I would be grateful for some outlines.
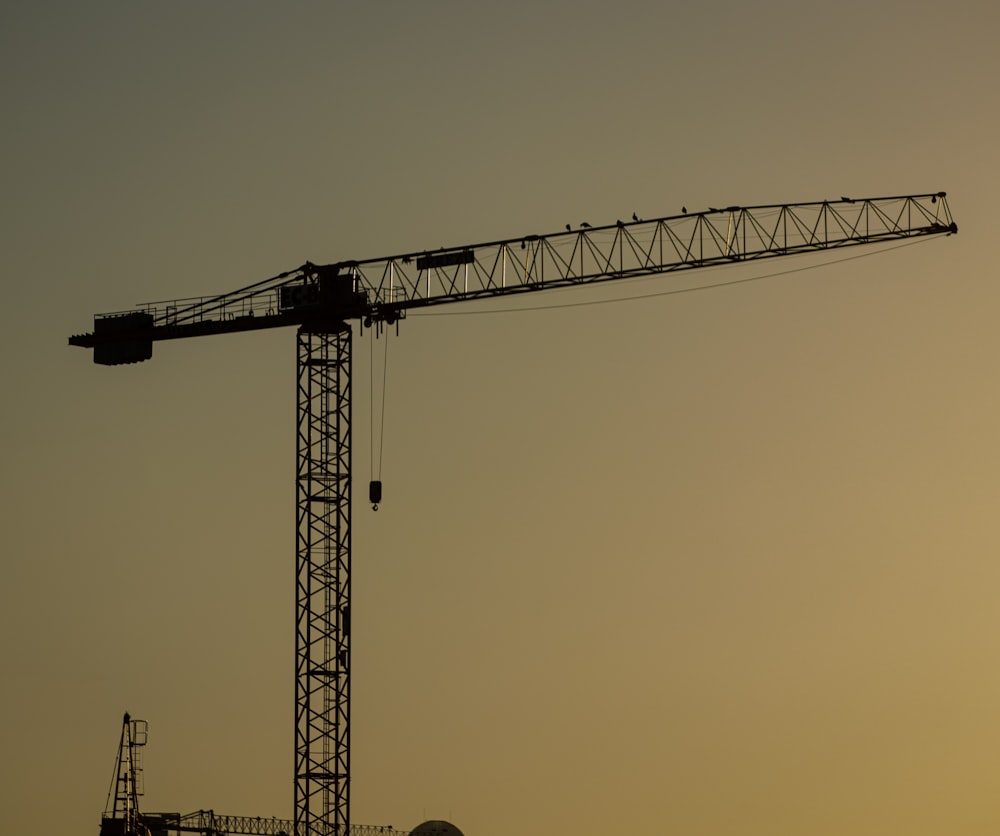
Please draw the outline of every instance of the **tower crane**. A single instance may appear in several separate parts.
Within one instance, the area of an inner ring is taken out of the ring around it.
[[[576,286],[927,236],[958,233],[943,192],[904,196],[717,208],[646,220],[637,218],[601,226],[583,223],[560,232],[321,265],[310,263],[225,294],[142,305],[129,311],[96,315],[92,332],[71,336],[69,344],[93,349],[95,364],[116,365],[149,360],[156,341],[292,326],[297,327],[296,614],[294,817],[297,836],[347,834],[349,826],[351,617],[352,321],[376,330],[398,324],[408,312],[434,306]],[[381,481],[370,482],[369,497],[374,506],[381,500]]]

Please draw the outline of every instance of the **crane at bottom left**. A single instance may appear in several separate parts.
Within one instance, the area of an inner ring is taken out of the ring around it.
[[[124,713],[115,767],[107,801],[101,821],[100,836],[178,836],[183,833],[196,833],[205,836],[233,836],[246,834],[250,836],[296,836],[294,821],[270,817],[232,816],[216,814],[212,809],[183,814],[169,812],[149,813],[139,812],[139,798],[144,795],[142,771],[142,752],[148,737],[148,722],[131,718],[129,713]],[[409,831],[398,831],[389,826],[352,825],[349,830],[350,836],[408,836]]]

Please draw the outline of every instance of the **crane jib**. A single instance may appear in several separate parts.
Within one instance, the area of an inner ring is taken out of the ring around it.
[[[93,333],[70,336],[69,344],[95,349],[93,361],[106,366],[149,360],[155,341],[354,319],[366,325],[397,322],[410,309],[540,290],[631,278],[799,253],[958,232],[943,191],[905,196],[751,206],[736,206],[651,219],[600,226],[583,225],[567,231],[362,260],[320,265],[309,263],[237,290],[218,295],[141,305],[140,310],[97,315]]]

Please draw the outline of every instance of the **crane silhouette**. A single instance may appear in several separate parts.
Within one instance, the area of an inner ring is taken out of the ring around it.
[[[958,232],[943,192],[916,195],[729,208],[641,221],[593,227],[587,223],[548,235],[528,235],[483,243],[322,265],[310,263],[222,295],[144,305],[130,311],[95,315],[93,331],[68,338],[71,345],[92,348],[95,364],[119,365],[151,359],[153,342],[281,327],[297,328],[296,613],[294,818],[297,836],[344,836],[349,828],[351,636],[351,484],[352,321],[376,330],[398,323],[410,311],[433,306],[705,268],[720,265]],[[381,482],[371,482],[368,496],[375,505],[381,498]]]

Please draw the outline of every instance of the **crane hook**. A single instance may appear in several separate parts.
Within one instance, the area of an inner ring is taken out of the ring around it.
[[[373,511],[377,511],[382,498],[382,484],[380,480],[371,480],[369,487],[369,499],[372,504]]]

